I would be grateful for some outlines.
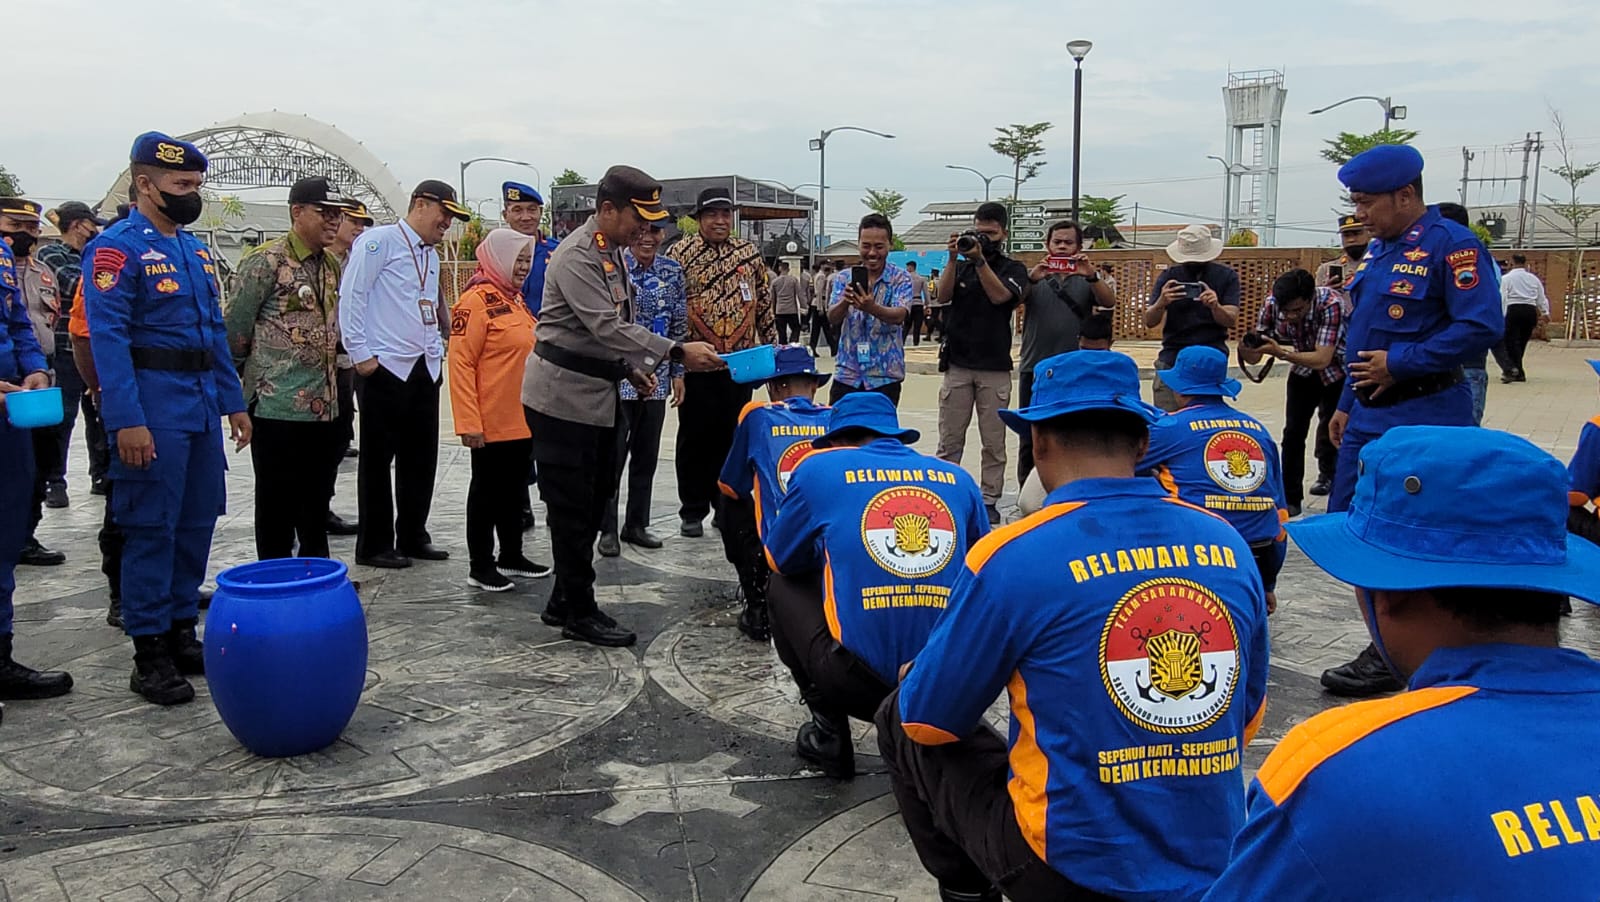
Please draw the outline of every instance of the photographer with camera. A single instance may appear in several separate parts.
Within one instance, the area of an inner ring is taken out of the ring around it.
[[[1310,271],[1295,268],[1278,277],[1260,313],[1255,329],[1242,337],[1238,347],[1239,363],[1253,365],[1268,357],[1269,363],[1259,376],[1245,374],[1259,383],[1275,359],[1292,365],[1286,382],[1285,423],[1280,446],[1288,512],[1292,518],[1301,512],[1305,466],[1305,442],[1314,413],[1318,422],[1314,446],[1319,475],[1309,492],[1320,497],[1330,493],[1336,469],[1338,451],[1328,436],[1328,424],[1337,407],[1344,380],[1345,324],[1340,293],[1327,286],[1318,286]]]
[[[975,408],[982,445],[981,487],[991,525],[1001,522],[997,506],[1003,489],[1006,459],[1006,429],[997,412],[1011,402],[1011,319],[1029,284],[1027,267],[1003,253],[1007,223],[1007,209],[999,203],[987,202],[977,208],[971,230],[949,235],[950,262],[938,282],[938,298],[946,304],[938,368],[943,374],[939,407],[939,441],[936,457],[959,465],[962,459],[969,425]]]
[[[1174,263],[1157,277],[1144,317],[1145,328],[1153,328],[1163,323],[1162,346],[1155,365],[1157,372],[1153,382],[1154,404],[1169,412],[1177,409],[1177,397],[1161,380],[1160,371],[1172,368],[1180,350],[1193,346],[1209,346],[1227,354],[1226,334],[1236,321],[1240,304],[1240,285],[1237,272],[1230,266],[1216,262],[1225,244],[1202,225],[1190,225],[1182,229],[1175,240],[1167,246],[1166,253]]]

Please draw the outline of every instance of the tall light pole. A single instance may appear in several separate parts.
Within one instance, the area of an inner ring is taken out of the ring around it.
[[[1383,130],[1388,131],[1392,121],[1402,120],[1406,118],[1407,108],[1403,105],[1397,106],[1393,104],[1391,97],[1380,97],[1372,95],[1359,95],[1346,98],[1321,108],[1310,111],[1310,115],[1316,115],[1327,111],[1350,102],[1365,100],[1373,101],[1381,105],[1384,117]]]
[[[537,168],[532,163],[500,157],[486,156],[460,162],[459,180],[460,202],[466,204],[465,176],[467,169],[475,163],[489,161],[501,162],[533,169],[536,176],[536,183],[542,183],[542,177]]]
[[[991,187],[992,181],[1001,178],[1012,179],[1015,183],[1016,179],[1015,175],[1002,173],[994,175],[985,175],[979,170],[971,167],[946,164],[946,168],[956,170],[971,172],[983,180],[985,187],[985,202],[990,201]]]
[[[1082,62],[1093,46],[1091,41],[1079,39],[1068,42],[1066,48],[1075,62],[1074,87],[1073,153],[1072,160],[1072,220],[1077,223],[1080,218],[1080,170],[1081,148]]]
[[[1231,201],[1232,197],[1230,180],[1233,173],[1233,168],[1225,158],[1215,155],[1207,155],[1207,158],[1217,161],[1222,165],[1224,172],[1224,193],[1223,218],[1224,242],[1231,236]]]
[[[860,127],[850,126],[842,126],[821,131],[818,137],[809,140],[809,149],[819,153],[819,195],[818,228],[814,230],[811,245],[810,262],[814,272],[817,239],[826,227],[825,222],[826,178],[825,173],[825,148],[827,139],[836,132],[845,131],[853,131],[862,132],[887,139],[894,139],[894,135]]]

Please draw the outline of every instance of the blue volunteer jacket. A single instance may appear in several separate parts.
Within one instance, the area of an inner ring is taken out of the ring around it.
[[[1513,645],[1483,645],[1438,650],[1426,660],[1403,694],[1326,711],[1294,728],[1272,752],[1249,788],[1249,821],[1236,838],[1228,868],[1206,898],[1210,900],[1292,899],[1297,900],[1600,899],[1600,787],[1591,751],[1600,745],[1600,664],[1574,650]]]
[[[1137,468],[1140,475],[1154,475],[1169,492],[1196,506],[1202,507],[1228,520],[1250,544],[1286,539],[1281,524],[1288,518],[1279,451],[1267,429],[1257,419],[1228,405],[1221,397],[1199,398],[1193,405],[1167,414],[1151,427],[1149,450]]]
[[[900,715],[908,737],[927,746],[952,742],[972,731],[1002,689],[1010,695],[1010,795],[1021,834],[1040,858],[1078,885],[1125,900],[1197,899],[1224,868],[1231,838],[1244,821],[1244,786],[1239,757],[1264,715],[1268,654],[1264,588],[1247,546],[1228,522],[1165,494],[1153,479],[1076,480],[1051,492],[1042,511],[993,532],[970,551],[949,608],[899,690]]]
[[[48,365],[43,350],[39,344],[21,292],[20,282],[10,246],[0,239],[0,315],[4,315],[0,327],[0,380],[18,384],[27,374],[46,370]]]
[[[866,663],[888,685],[895,685],[900,665],[915,658],[945,609],[967,549],[989,530],[981,494],[973,478],[957,465],[922,455],[898,440],[885,438],[860,446],[813,451],[794,471],[765,543],[772,570],[786,574],[823,571],[825,617],[832,637]]]
[[[811,441],[827,432],[827,422],[831,409],[801,398],[791,398],[777,403],[751,401],[741,412],[731,448],[719,477],[719,485],[724,494],[736,499],[753,499],[758,530],[765,539],[768,519],[777,509],[795,468],[803,458],[813,452]]]
[[[1582,427],[1577,448],[1569,464],[1569,503],[1573,506],[1581,506],[1593,502],[1600,505],[1600,415],[1596,415]]]

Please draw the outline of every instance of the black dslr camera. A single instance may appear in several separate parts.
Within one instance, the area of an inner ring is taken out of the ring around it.
[[[1279,337],[1273,332],[1266,332],[1248,331],[1241,337],[1240,343],[1243,347],[1251,349],[1263,347],[1268,342],[1281,343]]]
[[[988,236],[975,230],[969,230],[960,234],[957,239],[957,251],[965,255],[980,247],[985,256],[993,254],[995,250],[995,242]]]

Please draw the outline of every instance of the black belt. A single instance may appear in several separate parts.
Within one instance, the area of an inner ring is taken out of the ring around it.
[[[1382,408],[1438,393],[1466,381],[1462,368],[1458,367],[1451,371],[1443,373],[1436,373],[1397,382],[1387,387],[1379,394],[1373,396],[1373,388],[1357,388],[1356,395],[1365,407]]]
[[[554,346],[547,341],[540,341],[535,344],[533,353],[554,365],[593,378],[614,382],[627,378],[631,373],[631,368],[621,359],[608,360],[584,355]]]
[[[130,347],[130,356],[134,368],[141,369],[188,372],[208,372],[214,366],[215,357],[212,351],[197,349],[178,349],[143,347]]]

